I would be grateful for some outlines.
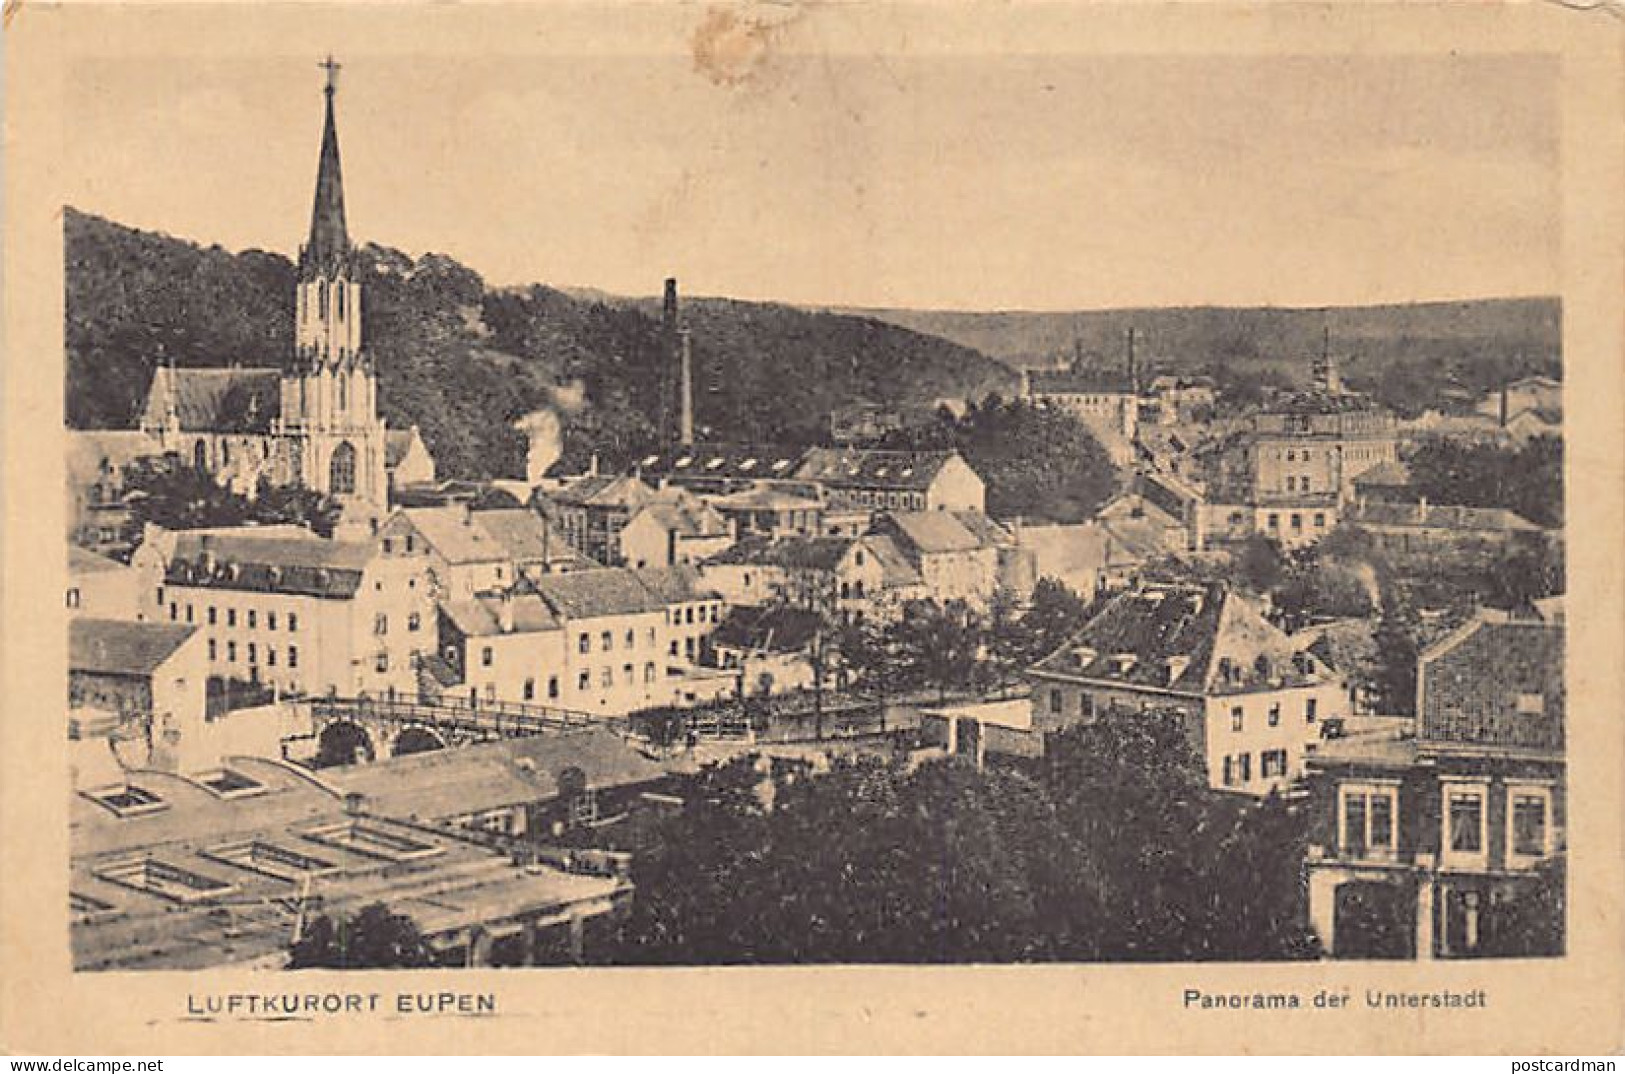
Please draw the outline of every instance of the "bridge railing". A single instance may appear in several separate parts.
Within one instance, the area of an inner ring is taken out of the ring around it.
[[[589,714],[572,710],[516,702],[397,693],[393,695],[359,697],[329,696],[305,699],[318,718],[359,718],[401,723],[419,723],[431,726],[440,725],[515,735],[533,734],[588,726],[604,722]]]

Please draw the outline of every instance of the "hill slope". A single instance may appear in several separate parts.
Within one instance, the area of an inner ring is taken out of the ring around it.
[[[392,426],[418,425],[446,475],[475,477],[522,474],[525,442],[511,422],[545,406],[563,414],[566,462],[577,464],[596,451],[610,463],[631,459],[656,443],[671,362],[652,307],[584,300],[539,285],[523,290],[488,290],[479,275],[447,257],[432,254],[416,259],[383,246],[362,248],[365,339],[378,367],[381,409]],[[257,250],[238,254],[124,226],[70,209],[64,213],[68,424],[80,428],[128,428],[159,360],[173,359],[178,365],[279,365],[291,350],[294,269],[286,257]],[[830,407],[857,401],[928,403],[937,397],[972,398],[1014,386],[1011,370],[965,347],[872,319],[768,304],[712,300],[687,308],[696,362],[696,423],[716,438],[812,441],[821,436]]]

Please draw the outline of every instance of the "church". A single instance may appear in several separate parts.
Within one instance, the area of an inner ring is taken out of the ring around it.
[[[378,414],[376,373],[362,336],[362,289],[347,229],[335,110],[337,64],[328,59],[324,124],[309,234],[298,255],[294,352],[282,368],[156,368],[139,420],[139,430],[110,436],[91,432],[70,448],[70,481],[80,493],[116,476],[117,469],[135,457],[172,455],[211,474],[237,492],[251,495],[262,479],[276,486],[299,485],[331,495],[344,507],[343,524],[347,529],[369,526],[387,512],[392,486],[434,480],[434,464],[416,429],[388,431]]]

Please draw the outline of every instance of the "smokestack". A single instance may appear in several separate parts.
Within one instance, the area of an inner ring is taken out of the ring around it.
[[[675,331],[677,326],[678,308],[677,281],[674,277],[665,279],[662,321],[663,328],[668,332]]]
[[[685,328],[680,331],[680,417],[679,438],[681,445],[692,445],[694,438],[693,428],[694,420],[692,377],[692,355],[691,332]]]
[[[1127,333],[1127,369],[1129,384],[1132,391],[1137,391],[1136,363],[1135,354],[1135,327],[1129,326]]]
[[[1508,385],[1503,384],[1500,390],[1499,397],[1499,422],[1500,426],[1504,427],[1508,424],[1509,410],[1509,390]]]

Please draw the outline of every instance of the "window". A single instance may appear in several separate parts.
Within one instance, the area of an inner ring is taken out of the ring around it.
[[[557,675],[549,676],[548,682],[547,695],[550,700],[555,700],[559,697],[560,687],[559,679]]]
[[[647,644],[651,647],[656,646],[657,642],[656,628],[650,626],[647,631]]]
[[[1483,827],[1484,815],[1482,788],[1447,788],[1447,801],[1448,847],[1452,852],[1464,854],[1478,854],[1484,851]]]
[[[409,614],[407,622],[407,628],[409,632],[419,632],[421,625],[421,615],[415,611]]]
[[[227,658],[228,662],[235,662],[237,657],[236,645],[235,641],[227,641]]]
[[[1242,783],[1250,782],[1251,776],[1251,753],[1245,753],[1238,756],[1237,760],[1238,766],[1238,781]]]
[[[535,692],[535,680],[532,678],[526,678],[523,684],[522,691],[523,700],[528,701],[534,700]]]
[[[1277,702],[1271,705],[1268,711],[1268,725],[1272,727],[1280,726],[1281,704]]]
[[[255,642],[249,642],[247,645],[247,662],[251,665],[257,664],[257,647]]]
[[[227,608],[226,625],[229,627],[235,627],[237,619],[236,614],[236,610],[232,608]]]
[[[374,624],[374,633],[381,636],[387,634],[388,630],[387,614],[383,613],[379,613],[375,615]]]
[[[1392,852],[1395,848],[1394,816],[1396,812],[1397,788],[1392,786],[1378,786],[1362,784],[1346,784],[1341,789],[1343,804],[1340,814],[1340,844],[1345,854],[1356,857],[1362,857],[1373,851]]]
[[[404,537],[404,546],[405,552],[410,553],[414,552],[414,536],[409,534]]]
[[[1232,786],[1236,783],[1234,758],[1228,755],[1223,758],[1223,772],[1222,781],[1224,786]]]
[[[613,644],[612,632],[608,630],[603,630],[600,636],[600,646],[602,651],[607,652],[612,650]]]
[[[1051,691],[1049,698],[1050,710],[1052,714],[1061,714],[1063,705],[1063,693],[1059,688]]]
[[[690,606],[685,609],[685,625],[691,625],[694,623],[694,608]]]
[[[287,628],[290,633],[298,631],[298,618],[296,613],[289,612],[288,617],[288,626]]]
[[[189,603],[185,609],[185,619],[188,624],[194,623],[194,605]]]
[[[266,651],[266,665],[273,667],[277,665],[277,652],[274,646],[267,646]]]
[[[1289,492],[1295,491],[1296,483],[1296,478],[1289,474],[1286,478],[1286,490]]]
[[[289,645],[287,655],[287,666],[290,668],[297,668],[299,655],[297,646]]]
[[[684,638],[684,654],[687,659],[692,662],[696,656],[696,649],[695,638],[691,637]]]
[[[217,624],[217,608],[213,606],[207,607],[207,623],[212,626]]]
[[[68,588],[66,595],[66,606],[71,609],[79,607],[81,594],[79,588]]]
[[[1509,808],[1511,817],[1509,858],[1544,858],[1549,852],[1549,792],[1544,788],[1527,788],[1509,787]]]
[[[481,665],[484,667],[491,667],[494,662],[494,654],[492,646],[483,646],[481,650]]]
[[[634,667],[630,662],[623,666],[623,682],[627,685],[633,685],[635,682]]]
[[[676,639],[672,639],[669,646],[669,655],[674,658],[678,656],[678,642]]]
[[[178,619],[178,607],[177,602],[170,602],[168,607],[169,617],[172,622]]]
[[[1231,710],[1231,727],[1233,732],[1242,732],[1244,725],[1244,715],[1242,706],[1234,706]]]
[[[1326,517],[1324,512],[1317,512],[1314,516],[1314,524],[1316,528],[1324,528],[1326,524]]]
[[[257,625],[257,611],[253,609],[247,610],[247,628],[254,629]]]
[[[208,659],[211,661],[217,660],[218,650],[216,639],[210,638],[207,643]]]
[[[1318,698],[1310,697],[1305,700],[1305,719],[1306,723],[1315,723],[1318,713],[1317,714]]]
[[[644,669],[644,682],[651,685],[655,680],[656,669],[654,662],[646,662]]]
[[[581,633],[578,638],[578,652],[582,654],[586,654],[590,652],[590,636],[586,633]]]
[[[376,654],[375,667],[377,672],[382,673],[387,672],[390,666],[389,655],[387,651],[383,651]]]
[[[330,460],[329,491],[341,495],[353,494],[356,490],[356,449],[345,441],[335,449]],[[342,395],[346,378],[341,375],[339,382],[341,395],[340,408],[344,407]]]
[[[1285,776],[1287,771],[1287,751],[1282,749],[1261,752],[1260,759],[1260,777],[1266,779]]]
[[[156,588],[156,596],[155,603],[161,606],[164,602],[164,590],[162,586]]]
[[[267,612],[267,629],[273,631],[277,630],[277,613],[273,610]]]
[[[607,689],[613,687],[613,669],[610,667],[604,667],[601,671],[600,682],[601,686]]]
[[[1544,711],[1544,700],[1542,694],[1534,693],[1525,693],[1518,695],[1516,702],[1516,712],[1520,715],[1542,715]]]
[[[1300,513],[1292,513],[1290,516],[1290,524],[1292,529],[1296,531],[1301,531],[1303,527],[1302,516]]]
[[[487,702],[492,702],[496,700],[496,688],[494,683],[487,683],[484,690],[484,697]]]
[[[1095,714],[1095,707],[1093,695],[1082,691],[1079,696],[1079,708],[1080,716],[1086,718],[1093,718]]]
[[[590,687],[590,672],[586,671],[581,671],[578,677],[578,686],[577,688],[579,692],[586,692]]]
[[[1269,529],[1279,529],[1279,515],[1275,513],[1270,513],[1267,517],[1267,525]]]
[[[624,640],[625,648],[631,650],[635,645],[635,630],[630,628],[626,631]]]

